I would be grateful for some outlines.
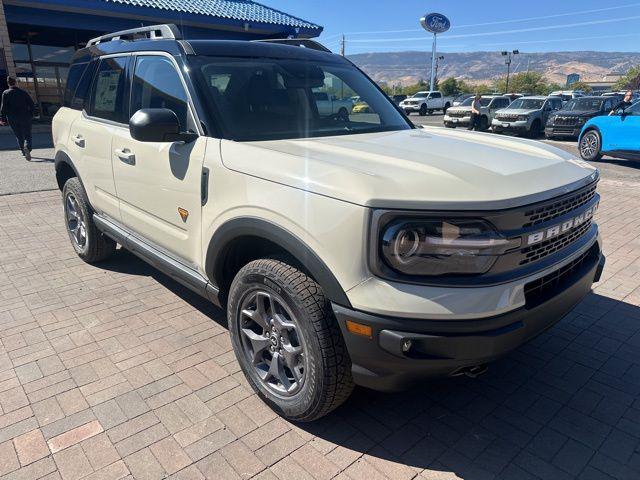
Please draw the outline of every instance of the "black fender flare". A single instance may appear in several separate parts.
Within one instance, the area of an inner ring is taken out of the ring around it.
[[[55,155],[54,164],[56,175],[56,179],[58,182],[58,184],[61,191],[63,186],[62,184],[61,186],[58,178],[59,171],[64,167],[62,166],[65,165],[71,168],[82,185],[82,182],[79,173],[74,163],[67,153],[62,151],[58,151]]]
[[[295,258],[322,287],[327,297],[333,302],[346,307],[352,307],[345,292],[331,271],[318,255],[294,234],[279,226],[259,218],[251,217],[240,217],[228,221],[218,228],[209,243],[206,256],[205,271],[211,282],[219,287],[223,276],[224,261],[228,252],[236,239],[243,237],[255,237],[269,241],[279,246]]]

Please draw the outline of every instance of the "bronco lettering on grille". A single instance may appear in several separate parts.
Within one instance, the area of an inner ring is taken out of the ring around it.
[[[555,237],[565,233],[581,225],[593,217],[599,204],[596,204],[575,217],[562,223],[541,231],[528,235],[527,240],[527,245],[535,244]]]

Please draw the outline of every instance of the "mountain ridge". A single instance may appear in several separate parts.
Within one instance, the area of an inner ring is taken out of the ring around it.
[[[608,76],[615,80],[612,76],[624,74],[630,68],[640,64],[640,52],[605,52],[584,50],[580,51],[539,52],[526,52],[513,56],[511,70],[516,73],[529,70],[541,72],[550,81],[564,85],[567,74],[578,73],[583,81],[603,81]],[[429,78],[431,53],[423,51],[405,51],[401,52],[377,52],[348,55],[348,58],[370,75],[377,82],[408,85]],[[478,51],[474,52],[437,53],[446,57],[440,63],[438,78],[453,77],[475,83],[489,82],[506,75],[505,59],[500,52]]]

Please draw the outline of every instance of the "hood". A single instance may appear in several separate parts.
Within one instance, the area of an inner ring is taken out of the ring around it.
[[[592,117],[601,114],[600,110],[596,111],[571,111],[559,110],[555,112],[554,111],[553,115],[567,117]]]
[[[568,185],[583,184],[596,179],[597,169],[563,151],[542,143],[482,133],[460,132],[435,127],[402,131],[303,139],[256,142],[236,142],[223,140],[221,150],[223,162],[227,168],[304,190],[360,205],[390,208],[505,208],[532,203],[565,193]]]
[[[446,111],[459,112],[471,112],[472,110],[471,106],[453,106],[455,107],[451,107]]]
[[[536,112],[541,111],[538,109],[514,109],[509,108],[505,109],[502,109],[498,111],[500,113],[516,115],[529,115]]]

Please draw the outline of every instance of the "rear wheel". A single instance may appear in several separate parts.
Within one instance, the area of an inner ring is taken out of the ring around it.
[[[540,121],[536,119],[531,125],[528,135],[531,138],[538,138],[541,134],[542,125]]]
[[[103,235],[96,227],[93,221],[93,212],[90,206],[83,187],[78,178],[74,177],[66,181],[62,191],[64,205],[65,223],[70,240],[78,256],[88,263],[94,263],[104,260],[113,254],[117,245],[113,240]]]
[[[275,410],[288,419],[296,421],[312,421],[329,413],[348,398],[353,388],[351,365],[344,341],[331,307],[320,286],[303,272],[279,260],[261,259],[249,263],[238,272],[230,289],[228,307],[228,323],[234,349],[241,367],[253,389]]]
[[[583,135],[579,143],[579,149],[582,159],[589,161],[597,161],[602,158],[601,149],[601,135],[595,130],[590,130]]]

